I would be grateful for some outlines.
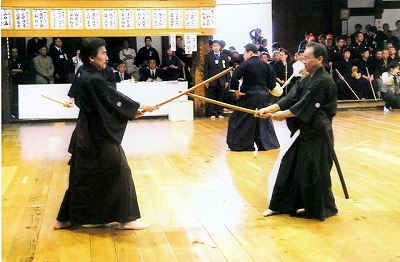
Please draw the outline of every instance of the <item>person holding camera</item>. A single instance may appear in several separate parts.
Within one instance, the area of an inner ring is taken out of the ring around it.
[[[385,102],[384,111],[387,112],[395,108],[400,109],[400,75],[399,64],[396,60],[389,63],[389,71],[382,74],[382,80],[383,84],[381,88],[381,94],[382,98]]]
[[[260,47],[263,37],[262,36],[262,30],[260,28],[256,28],[256,29],[251,30],[249,33],[252,43],[253,44],[257,46],[257,48]]]

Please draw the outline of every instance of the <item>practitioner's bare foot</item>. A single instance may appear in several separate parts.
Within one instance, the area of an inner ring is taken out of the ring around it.
[[[135,220],[136,221],[133,221],[125,223],[121,223],[120,225],[120,229],[125,230],[140,230],[145,229],[149,227],[149,225],[143,222]]]
[[[296,214],[301,214],[305,213],[305,209],[303,208],[299,209],[296,211]]]
[[[270,216],[276,214],[278,213],[269,209],[268,209],[266,210],[262,213],[263,218],[264,217]]]
[[[56,221],[53,226],[53,229],[56,230],[57,230],[70,227],[71,226],[70,221],[62,222],[61,222],[57,220]]]

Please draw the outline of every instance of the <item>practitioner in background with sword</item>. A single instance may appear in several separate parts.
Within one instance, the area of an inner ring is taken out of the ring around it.
[[[235,91],[238,98],[237,106],[255,110],[258,108],[266,107],[268,104],[268,91],[278,92],[274,95],[279,97],[282,93],[282,89],[276,83],[274,72],[270,66],[258,57],[258,51],[256,46],[252,44],[247,44],[244,48],[244,56],[245,62],[241,63],[235,70],[232,75],[230,88]],[[240,111],[234,111],[230,117],[229,122],[227,136],[227,144],[231,151],[255,151],[254,143],[260,151],[275,149],[280,147],[271,119],[262,120]],[[243,77],[243,83],[239,90],[239,80]]]

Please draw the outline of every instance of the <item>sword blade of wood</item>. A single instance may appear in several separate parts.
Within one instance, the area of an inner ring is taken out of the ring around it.
[[[64,106],[66,106],[66,103],[52,98],[47,96],[43,94],[42,93],[42,97],[43,97],[52,101],[60,104]]]
[[[258,113],[258,112],[259,111],[246,108],[233,105],[215,100],[201,96],[193,94],[194,93],[184,93],[187,95],[191,97],[197,98],[203,101],[204,101],[221,106],[243,112],[248,113],[254,115]]]

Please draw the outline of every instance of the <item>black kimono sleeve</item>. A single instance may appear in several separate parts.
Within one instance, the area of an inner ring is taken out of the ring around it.
[[[100,141],[104,139],[110,140],[121,144],[127,124],[127,121],[134,119],[136,112],[139,108],[140,104],[112,88],[111,84],[102,78],[102,77],[99,73],[95,75],[97,76],[82,74],[79,81],[77,81],[76,96],[75,102],[80,109],[80,114],[84,114],[88,120],[88,128],[94,141]],[[99,142],[93,142],[97,144]]]

